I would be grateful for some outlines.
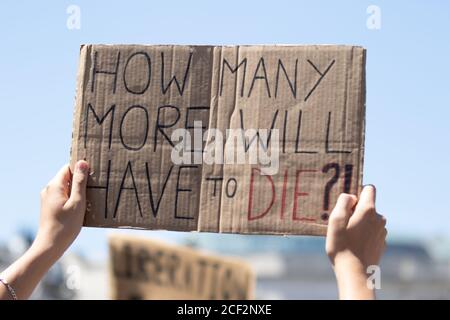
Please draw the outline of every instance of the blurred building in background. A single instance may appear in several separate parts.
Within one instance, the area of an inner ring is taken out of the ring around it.
[[[324,249],[325,239],[317,237],[295,237],[226,235],[187,233],[180,243],[217,254],[238,256],[251,264],[257,274],[256,299],[336,299],[338,295],[334,275]],[[376,291],[379,299],[450,299],[450,261],[448,247],[444,241],[430,243],[409,241],[390,241],[381,264],[381,290]],[[108,299],[108,259],[97,261],[91,260],[69,252],[49,272],[33,295],[33,299]],[[23,233],[6,244],[0,245],[0,266],[2,270],[24,252],[31,242],[32,237]]]
[[[226,254],[237,254],[253,265],[257,275],[257,298],[268,299],[334,299],[338,297],[336,283],[332,269],[325,252],[325,239],[317,237],[238,236],[234,235],[215,235],[209,234],[201,237],[194,235],[189,236],[193,244],[199,247]],[[376,291],[379,299],[450,299],[450,260],[447,256],[432,254],[426,243],[410,241],[390,241],[381,263],[381,290]]]

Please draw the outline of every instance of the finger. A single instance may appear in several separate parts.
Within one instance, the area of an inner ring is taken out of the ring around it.
[[[368,211],[376,213],[375,205],[376,195],[376,190],[375,186],[371,185],[366,185],[363,189],[361,193],[355,210],[358,212],[366,212]]]
[[[353,212],[354,207],[357,202],[356,196],[342,193],[339,197],[335,206],[330,216],[330,224],[338,224],[341,226],[346,226]]]
[[[87,162],[83,160],[81,160],[76,163],[75,168],[72,179],[72,184],[70,196],[69,200],[76,201],[84,201],[86,197],[86,187],[89,174],[89,166]]]
[[[67,195],[68,195],[70,178],[70,170],[68,164],[65,164],[52,179],[49,183],[49,185],[57,187]]]

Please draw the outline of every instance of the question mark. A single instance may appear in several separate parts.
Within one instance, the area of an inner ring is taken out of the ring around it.
[[[353,165],[351,164],[347,164],[345,165],[344,182],[344,188],[343,192],[346,193],[350,193],[352,176],[353,170]]]
[[[330,163],[325,165],[322,169],[323,174],[324,173],[328,173],[329,170],[334,169],[335,173],[327,183],[325,186],[323,204],[323,210],[328,212],[329,208],[330,196],[330,192],[333,186],[335,185],[339,178],[340,168],[339,169],[339,164],[335,163]],[[322,220],[326,221],[327,219],[328,221],[329,214],[325,211],[321,216]]]
[[[334,169],[335,173],[333,177],[328,181],[325,187],[324,196],[323,207],[324,211],[328,211],[329,209],[330,192],[332,188],[339,178],[340,166],[336,163],[329,163],[323,167],[322,172],[327,173],[330,169]],[[352,176],[353,170],[353,164],[346,164],[344,168],[344,184],[343,193],[350,193]],[[330,215],[326,212],[321,215],[322,220],[327,220]]]

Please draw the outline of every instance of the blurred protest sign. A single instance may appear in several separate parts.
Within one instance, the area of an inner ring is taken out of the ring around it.
[[[364,143],[365,103],[365,49],[353,46],[198,46],[84,45],[81,50],[74,118],[71,165],[84,157],[94,170],[88,185],[88,210],[84,225],[100,227],[122,227],[187,231],[272,234],[325,234],[328,216],[339,193],[346,192],[357,194],[361,186]]]
[[[249,265],[235,258],[221,257],[203,253],[188,247],[164,244],[162,242],[140,237],[120,235],[113,235],[109,237],[110,255],[110,271],[111,299],[249,299],[253,298],[254,275]]]

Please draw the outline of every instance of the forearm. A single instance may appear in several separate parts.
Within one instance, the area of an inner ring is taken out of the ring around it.
[[[375,299],[375,294],[374,290],[368,287],[367,282],[367,274],[365,268],[361,264],[350,261],[343,261],[335,264],[334,269],[337,281],[339,293],[339,298],[343,300],[371,300]]]
[[[43,246],[38,243],[34,243],[27,252],[3,272],[1,273],[0,277],[8,282],[12,287],[14,289],[18,299],[27,299],[31,294],[42,278],[59,257],[59,254],[56,253],[48,247]],[[0,284],[0,300],[5,299],[12,299],[11,295],[4,284]]]
[[[27,299],[50,268],[62,255],[78,235],[82,226],[86,209],[86,187],[89,174],[89,165],[83,160],[77,162],[73,175],[66,164],[41,192],[41,216],[38,234],[32,246],[26,253],[3,272],[0,277],[10,284],[19,299]],[[12,299],[11,295],[6,286],[0,283],[0,299]]]

